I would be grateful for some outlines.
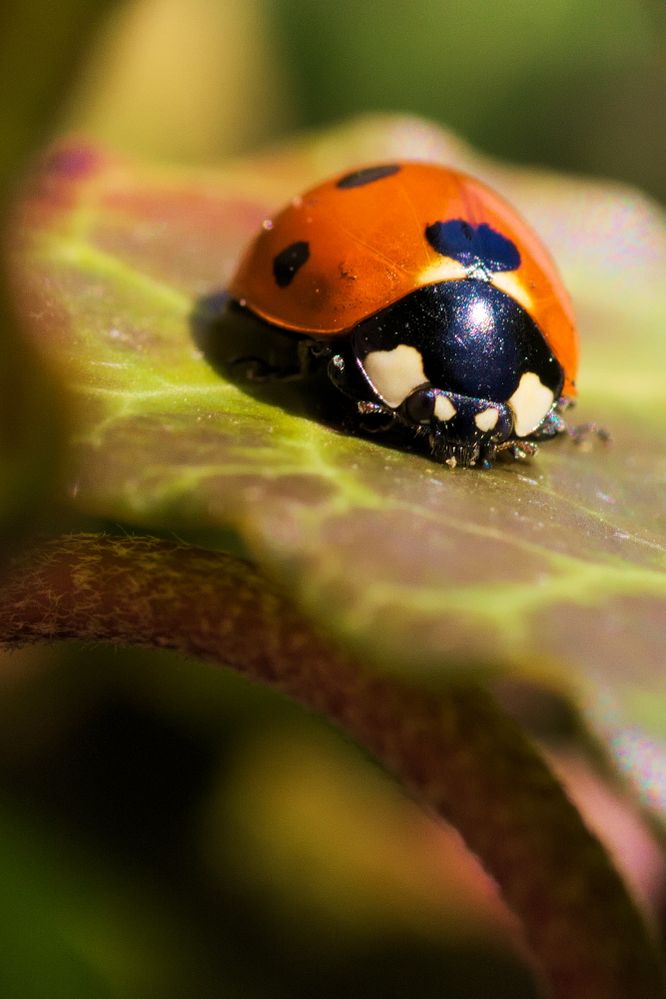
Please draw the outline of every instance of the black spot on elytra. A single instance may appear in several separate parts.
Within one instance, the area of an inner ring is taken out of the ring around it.
[[[452,219],[445,221],[438,221],[426,227],[425,234],[430,245],[439,253],[457,260],[466,267],[481,263],[490,272],[510,271],[519,268],[521,260],[520,253],[512,241],[484,223],[474,226],[462,219]]]
[[[276,283],[280,287],[285,287],[289,285],[297,272],[306,262],[310,257],[309,243],[305,241],[298,241],[291,244],[278,253],[273,260],[273,272]]]
[[[362,186],[395,174],[401,169],[399,164],[386,164],[367,168],[355,171],[344,176],[337,182],[336,186],[341,189],[349,189]]]

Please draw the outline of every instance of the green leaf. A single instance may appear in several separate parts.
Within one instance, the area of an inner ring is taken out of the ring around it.
[[[32,316],[35,337],[79,398],[69,493],[78,510],[151,528],[203,534],[212,545],[227,546],[231,533],[321,624],[378,664],[438,678],[462,670],[479,675],[507,669],[596,695],[607,687],[666,738],[664,659],[664,441],[666,426],[662,412],[666,308],[662,292],[666,255],[664,227],[654,207],[626,188],[501,166],[477,157],[451,136],[417,120],[375,117],[216,171],[182,171],[129,164],[92,150],[68,146],[53,154],[24,213],[30,240],[19,256],[25,310]],[[535,225],[559,261],[580,316],[583,360],[577,420],[594,420],[611,430],[614,444],[586,449],[567,441],[550,442],[529,464],[498,464],[492,472],[455,469],[339,432],[312,417],[305,396],[270,386],[263,397],[226,382],[212,369],[193,341],[190,318],[199,298],[223,289],[241,250],[263,218],[306,185],[341,168],[397,156],[430,158],[472,171],[505,193]],[[653,689],[649,713],[641,712],[636,690]]]

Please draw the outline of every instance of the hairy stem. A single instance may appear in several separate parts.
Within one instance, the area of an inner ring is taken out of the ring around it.
[[[335,721],[375,755],[422,803],[454,825],[499,884],[509,905],[520,917],[551,996],[561,999],[655,999],[666,995],[658,958],[637,910],[599,842],[588,831],[536,749],[480,687],[460,684],[418,690],[403,677],[376,675],[337,649],[251,566],[231,556],[154,539],[78,535],[51,540],[16,564],[0,605],[0,643],[10,647],[29,642],[68,639],[174,649],[191,656],[223,664],[276,687]]]

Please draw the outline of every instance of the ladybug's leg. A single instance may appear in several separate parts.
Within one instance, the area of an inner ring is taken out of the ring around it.
[[[542,423],[530,436],[530,440],[544,440],[565,433],[570,437],[575,444],[585,447],[590,445],[590,436],[593,435],[606,444],[611,439],[611,435],[606,429],[595,422],[589,422],[577,425],[569,425],[559,414],[573,405],[573,401],[563,396],[544,419]]]
[[[530,440],[545,440],[556,436],[568,430],[566,422],[559,414],[555,405],[545,417],[541,424],[530,436]]]
[[[395,423],[396,417],[394,412],[379,401],[362,397],[368,394],[368,386],[358,377],[358,369],[356,365],[348,363],[342,353],[336,353],[331,356],[327,368],[327,373],[331,382],[340,392],[354,403],[356,414],[361,417],[369,417],[369,420],[361,420],[361,429],[371,433],[379,433],[387,430]],[[377,422],[373,417],[383,417],[382,422]]]
[[[514,439],[503,442],[496,447],[497,453],[506,453],[515,460],[522,461],[535,456],[538,452],[539,448],[538,444],[532,440],[524,438]]]
[[[360,415],[383,415],[390,416],[392,422],[394,421],[395,415],[392,410],[387,409],[386,407],[379,403],[363,400],[357,401],[357,410]]]
[[[358,377],[354,377],[357,373],[355,367],[348,364],[342,354],[336,353],[330,358],[327,368],[328,377],[338,390],[355,403],[357,411],[360,415],[381,414],[389,415],[394,418],[393,411],[375,400],[365,399],[359,396],[367,393],[367,386],[363,385]]]
[[[352,388],[349,384],[348,367],[343,356],[337,352],[329,360],[327,367],[327,374],[329,379],[337,389],[349,398],[355,399],[356,397],[353,392]]]
[[[575,444],[587,449],[591,444],[590,437],[594,436],[602,442],[607,444],[613,440],[611,434],[607,429],[593,421],[582,424],[572,426],[566,428],[568,434]]]

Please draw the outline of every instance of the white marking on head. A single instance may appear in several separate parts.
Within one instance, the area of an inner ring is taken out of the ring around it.
[[[551,408],[554,401],[554,395],[552,391],[542,384],[537,374],[533,372],[527,372],[522,375],[517,389],[509,399],[508,404],[512,409],[515,416],[514,428],[516,435],[520,437],[527,436],[537,428]]]
[[[395,349],[373,351],[367,355],[363,362],[363,366],[373,386],[382,399],[392,408],[396,408],[418,387],[427,382],[423,366],[423,358],[416,348],[400,343]]]
[[[474,418],[475,423],[479,430],[483,432],[489,431],[495,427],[498,421],[499,415],[498,409],[494,407],[490,407],[476,414]]]
[[[437,395],[434,408],[434,414],[436,418],[443,422],[446,422],[455,416],[457,411],[455,407],[448,397],[444,395]]]

